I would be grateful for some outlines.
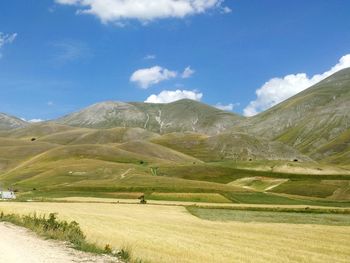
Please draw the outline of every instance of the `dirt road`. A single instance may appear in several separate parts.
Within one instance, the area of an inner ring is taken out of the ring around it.
[[[79,263],[82,262],[87,263],[94,262],[101,263],[118,262],[108,257],[102,256],[97,256],[87,253],[80,252],[66,246],[61,242],[50,240],[45,240],[41,238],[24,228],[19,227],[6,223],[0,223],[0,262],[31,263],[66,263],[75,262]]]

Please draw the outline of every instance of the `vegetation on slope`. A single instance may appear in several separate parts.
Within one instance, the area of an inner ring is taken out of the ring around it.
[[[350,128],[350,123],[349,103],[350,99],[350,68],[338,72],[310,88],[281,103],[266,111],[250,119],[241,125],[241,129],[269,139],[277,140],[292,146],[305,154],[311,154],[324,146],[330,141],[335,140]],[[316,159],[321,160],[329,156],[321,151],[317,155],[313,155]],[[334,148],[334,154],[341,154],[343,150]]]
[[[288,160],[309,161],[310,159],[292,148],[277,142],[270,142],[266,140],[241,133],[223,133],[216,135],[210,136],[194,133],[170,133],[154,139],[151,141],[195,157],[204,161],[241,160],[247,161],[266,160]]]
[[[88,194],[95,193],[99,196],[104,193],[129,192],[145,193],[149,196],[165,193],[183,194],[202,193],[223,194],[234,202],[257,202],[256,197],[266,197],[264,202],[282,201],[295,202],[277,195],[288,195],[322,199],[325,203],[330,202],[350,200],[349,170],[336,166],[349,164],[349,130],[350,68],[337,73],[327,79],[263,113],[248,119],[190,100],[182,100],[167,104],[127,103],[113,102],[101,103],[59,119],[60,124],[49,122],[28,125],[24,127],[0,132],[0,187],[8,187],[37,196],[45,191]],[[322,165],[311,159],[322,160]],[[275,195],[265,193],[274,191]],[[246,194],[239,198],[242,191]],[[328,162],[334,167],[327,166]]]

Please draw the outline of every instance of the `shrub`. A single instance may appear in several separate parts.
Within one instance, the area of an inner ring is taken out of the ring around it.
[[[87,243],[86,238],[81,229],[78,223],[74,221],[69,223],[66,221],[57,221],[57,214],[51,213],[47,219],[45,216],[38,216],[34,213],[33,215],[27,215],[21,216],[13,214],[5,215],[2,211],[0,214],[0,221],[4,221],[12,223],[20,226],[25,227],[35,232],[40,235],[48,238],[53,239],[70,242],[74,248],[88,252],[101,253],[105,252],[103,250],[98,248],[94,245]]]
[[[74,248],[82,251],[100,254],[108,254],[114,256],[116,256],[128,263],[131,259],[131,254],[129,249],[125,248],[121,249],[118,253],[114,252],[112,248],[108,243],[103,249],[98,247],[94,244],[88,243],[85,236],[78,223],[74,221],[70,222],[57,220],[57,213],[50,213],[48,217],[44,216],[37,216],[35,213],[31,215],[25,215],[21,216],[14,214],[5,214],[2,212],[0,212],[0,222],[9,222],[14,224],[20,226],[27,228],[38,234],[47,238],[63,241],[69,242]]]
[[[127,262],[129,262],[131,259],[131,254],[128,248],[124,248],[122,249],[118,252],[118,256],[123,260]]]
[[[104,249],[105,253],[110,254],[112,253],[112,249],[110,245],[108,244],[106,244]]]

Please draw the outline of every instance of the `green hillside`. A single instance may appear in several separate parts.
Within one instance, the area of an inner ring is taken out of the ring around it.
[[[333,154],[340,154],[339,149],[347,150],[343,147],[339,147],[339,143],[342,139],[337,137],[349,131],[350,125],[350,69],[344,69],[306,90],[260,114],[248,120],[240,126],[242,129],[271,140],[276,140],[287,144],[299,150],[303,153],[311,156],[319,160],[331,157],[320,149],[326,146],[331,141],[337,140],[338,146],[334,149]]]
[[[17,189],[19,198],[58,197],[66,196],[125,197],[146,194],[147,198],[173,200],[207,200],[228,202],[261,203],[310,204],[340,206],[346,205],[345,201],[350,198],[348,194],[350,174],[347,170],[338,170],[333,174],[307,174],[307,171],[317,171],[322,169],[333,172],[330,168],[311,163],[309,158],[301,155],[293,149],[278,142],[270,142],[241,133],[224,133],[212,136],[196,133],[169,133],[161,136],[140,128],[119,128],[105,129],[77,128],[49,123],[42,123],[15,130],[0,137],[0,186]],[[297,200],[293,198],[281,196],[285,194],[296,196]],[[270,169],[261,169],[262,165],[273,167]],[[293,174],[294,169],[299,169],[297,174]],[[296,164],[292,158],[299,158]],[[316,196],[319,200],[310,200]],[[307,188],[314,189],[308,193]],[[305,170],[305,174],[299,172]],[[336,179],[338,183],[332,183]]]
[[[301,154],[293,148],[278,142],[270,142],[264,139],[243,133],[226,133],[210,136],[193,133],[171,133],[151,140],[154,142],[195,157],[204,161],[220,161],[224,160],[249,161],[264,160],[311,161],[310,158]]]

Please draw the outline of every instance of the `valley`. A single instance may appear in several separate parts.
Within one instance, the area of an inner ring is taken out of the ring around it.
[[[0,212],[24,214],[42,214],[57,213],[61,219],[78,221],[90,241],[102,247],[107,243],[116,248],[128,247],[132,253],[133,262],[202,262],[209,259],[210,262],[273,262],[278,259],[284,262],[348,262],[350,191],[350,70],[346,69],[269,110],[250,119],[191,100],[182,100],[167,104],[103,102],[58,119],[34,124],[3,114],[0,120],[0,188],[14,190],[17,198],[14,202],[0,201]],[[143,197],[147,204],[138,204]]]

